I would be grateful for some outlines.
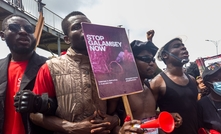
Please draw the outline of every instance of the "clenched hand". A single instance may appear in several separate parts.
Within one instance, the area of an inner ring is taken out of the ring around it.
[[[140,128],[132,127],[136,124],[141,124],[141,121],[135,120],[131,120],[133,121],[128,121],[124,123],[119,132],[119,134],[132,134],[130,133],[139,134],[143,134],[143,130]]]

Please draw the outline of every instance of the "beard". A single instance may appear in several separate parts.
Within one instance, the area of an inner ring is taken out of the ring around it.
[[[15,44],[11,45],[9,45],[11,44],[7,42],[7,39],[6,41],[8,48],[9,46],[10,51],[11,51],[15,53],[24,55],[29,54],[35,49],[36,42],[36,38],[32,43],[30,47],[28,48],[23,47],[19,47],[16,45]]]
[[[75,52],[88,55],[87,50],[86,44],[84,41],[83,43],[76,45],[77,46],[71,45],[71,47]]]

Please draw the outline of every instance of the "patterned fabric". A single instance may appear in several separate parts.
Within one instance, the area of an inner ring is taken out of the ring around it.
[[[221,54],[218,55],[205,57],[203,58],[199,58],[195,60],[197,61],[195,61],[197,65],[200,72],[200,75],[202,75],[202,74],[207,67],[212,64],[218,62],[216,63],[221,64]]]
[[[209,70],[214,70],[218,67],[219,69],[221,65],[217,63],[215,63],[210,65],[206,68]]]
[[[144,134],[158,134],[158,128],[145,128],[144,130]],[[142,120],[142,123],[146,123],[156,119],[156,117],[152,117]]]

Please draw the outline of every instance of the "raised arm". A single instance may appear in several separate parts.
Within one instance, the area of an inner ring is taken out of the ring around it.
[[[154,30],[150,30],[146,33],[147,39],[147,40],[152,42],[153,37],[155,33],[155,31]]]

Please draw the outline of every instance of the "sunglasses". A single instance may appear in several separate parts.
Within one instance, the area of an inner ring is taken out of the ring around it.
[[[21,25],[17,24],[9,24],[8,27],[10,31],[18,33],[16,32],[19,32],[21,29]],[[26,26],[22,26],[25,31],[29,34],[33,34],[35,30],[33,26],[29,25],[24,25]]]
[[[144,57],[146,56],[142,57],[140,57],[136,56],[138,57],[134,57],[139,60],[147,63],[151,63],[152,62],[150,61],[155,62],[155,58],[153,57]]]

